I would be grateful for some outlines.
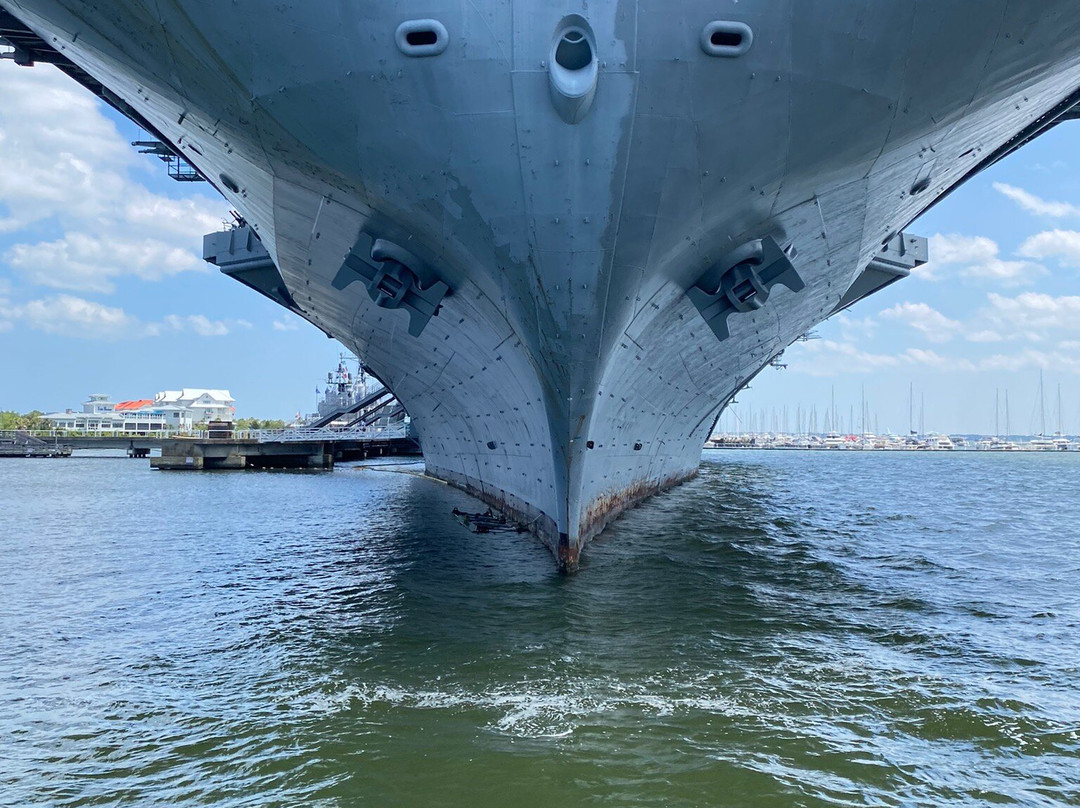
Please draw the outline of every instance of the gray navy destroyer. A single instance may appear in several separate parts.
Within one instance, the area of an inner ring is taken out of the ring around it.
[[[1080,86],[1080,7],[1075,0],[407,0],[268,3],[244,0],[0,0],[0,31],[20,63],[52,62],[144,127],[218,189],[244,219],[227,248],[248,251],[257,239],[273,261],[255,286],[353,350],[404,404],[422,441],[427,472],[496,506],[546,540],[563,570],[576,568],[582,546],[626,507],[695,475],[702,447],[723,408],[751,378],[812,326],[901,277],[926,259],[925,241],[904,232],[909,223],[956,186],[1073,113]]]

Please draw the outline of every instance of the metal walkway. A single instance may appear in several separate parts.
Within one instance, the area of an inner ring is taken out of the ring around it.
[[[370,425],[370,421],[364,422],[368,418],[373,418],[375,412],[391,402],[393,395],[389,390],[384,387],[373,392],[350,405],[337,410],[312,422],[307,428],[320,429],[345,416],[360,413],[359,417],[352,420],[348,426],[350,428]]]
[[[251,430],[248,434],[260,443],[312,442],[367,442],[409,438],[408,424],[402,422],[383,426],[364,426],[352,428],[336,429],[314,426],[273,430]]]

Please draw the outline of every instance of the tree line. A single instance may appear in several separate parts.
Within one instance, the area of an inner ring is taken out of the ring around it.
[[[43,417],[44,413],[38,410],[33,410],[27,413],[20,413],[13,411],[0,411],[0,430],[19,430],[36,431],[53,429],[54,425]],[[285,429],[286,423],[283,419],[240,418],[235,420],[234,428],[240,430],[265,429]],[[206,424],[195,424],[195,428],[205,428]]]
[[[44,413],[37,410],[33,410],[27,413],[20,413],[13,411],[0,411],[0,430],[46,430],[51,428],[51,423],[43,417]]]

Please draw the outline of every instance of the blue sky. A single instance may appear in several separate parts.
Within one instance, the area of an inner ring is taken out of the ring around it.
[[[202,235],[220,227],[229,207],[206,183],[178,183],[168,178],[165,165],[128,145],[147,135],[51,67],[19,68],[8,60],[0,65],[0,409],[76,409],[91,391],[110,393],[115,400],[150,397],[159,390],[186,387],[227,388],[237,400],[237,415],[287,418],[314,409],[314,388],[335,365],[341,346],[298,318],[224,276],[201,260]]]
[[[170,387],[230,388],[240,416],[287,417],[314,407],[314,389],[335,362],[341,347],[304,322],[205,265],[200,259],[202,234],[219,227],[229,208],[207,185],[174,183],[161,163],[129,147],[144,134],[48,65],[28,69],[0,60],[0,399],[0,410],[76,408],[89,392],[108,392],[117,399],[147,397]],[[992,432],[995,390],[1008,390],[1013,433],[1038,429],[1036,394],[1040,368],[1045,376],[1048,431],[1057,428],[1057,385],[1061,385],[1065,431],[1080,432],[1080,171],[1075,159],[1080,123],[1066,123],[965,185],[908,229],[931,238],[931,262],[923,270],[815,329],[819,338],[788,349],[785,370],[765,369],[723,424],[766,412],[766,422],[816,406],[820,417],[833,395],[844,418],[864,393],[877,427],[903,433],[908,427],[908,385],[925,404],[925,428],[948,432]]]
[[[853,406],[857,431],[864,391],[871,416],[869,426],[904,434],[909,426],[909,390],[914,389],[916,429],[922,408],[926,431],[992,433],[995,428],[995,396],[1000,403],[999,428],[1005,431],[1004,402],[1008,390],[1011,433],[1028,434],[1039,430],[1038,375],[1043,370],[1047,432],[1057,430],[1059,384],[1063,427],[1070,434],[1080,431],[1080,168],[1075,161],[1080,125],[1066,122],[964,185],[909,227],[909,233],[930,237],[930,261],[926,267],[814,329],[820,339],[795,344],[784,353],[785,369],[766,369],[738,399],[740,404],[721,422],[725,427],[765,416],[767,428],[786,404],[790,423],[794,425],[796,407],[817,408],[819,424],[831,400],[846,423]]]

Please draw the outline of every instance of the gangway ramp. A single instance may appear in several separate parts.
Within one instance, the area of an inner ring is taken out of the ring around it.
[[[309,428],[318,429],[327,426],[335,421],[348,415],[374,411],[389,403],[393,399],[393,395],[387,388],[382,387],[347,406],[337,409],[330,413],[321,417],[307,425]]]

